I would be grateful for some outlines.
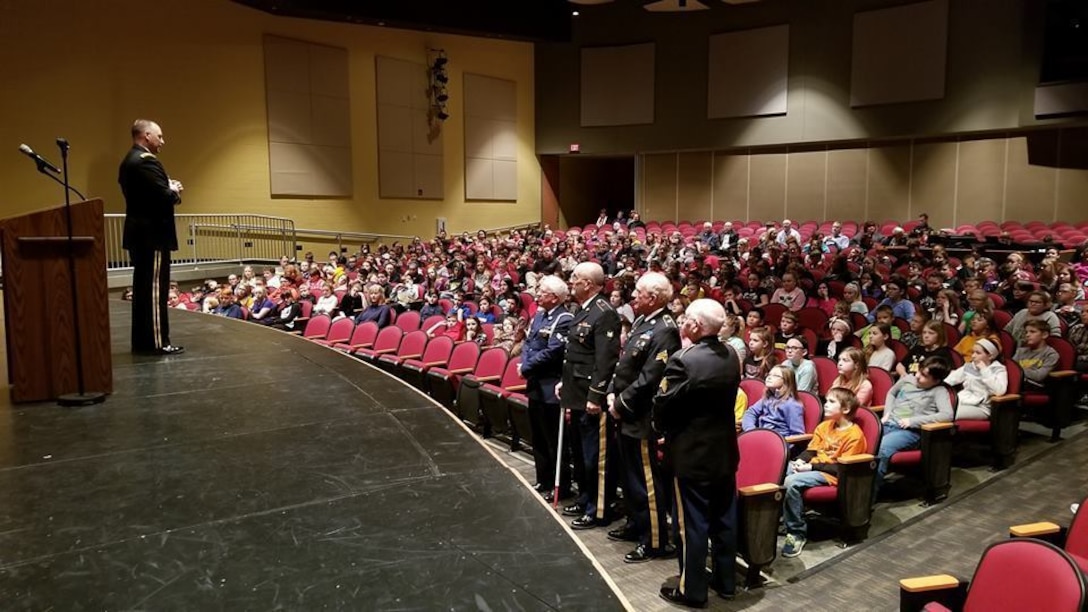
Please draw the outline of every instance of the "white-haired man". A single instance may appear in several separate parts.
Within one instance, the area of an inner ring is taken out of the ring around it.
[[[633,308],[637,315],[616,367],[611,390],[608,396],[609,413],[620,425],[617,443],[624,500],[628,516],[628,524],[607,534],[610,539],[637,542],[637,547],[623,558],[628,563],[638,563],[675,554],[675,549],[670,545],[666,519],[670,485],[657,458],[657,438],[652,429],[650,418],[653,399],[664,373],[666,362],[681,346],[678,326],[666,309],[673,296],[672,284],[664,274],[649,272],[639,278],[635,287]]]
[[[733,408],[740,382],[739,360],[734,350],[717,337],[725,319],[724,306],[713,300],[700,298],[687,307],[681,331],[693,344],[669,358],[658,394],[654,398],[652,419],[655,428],[664,438],[666,467],[672,471],[675,496],[673,524],[678,546],[680,574],[678,585],[664,584],[660,596],[670,602],[693,607],[705,607],[709,586],[730,599],[735,593],[734,569],[736,549],[734,510],[735,475],[739,460]],[[705,571],[709,541],[712,573],[709,579]]]
[[[562,407],[571,413],[571,437],[576,449],[580,443],[581,458],[575,457],[574,479],[578,482],[580,495],[576,503],[564,508],[564,514],[577,517],[570,523],[574,529],[587,529],[611,523],[610,508],[615,496],[615,472],[609,457],[614,454],[614,444],[608,425],[609,415],[602,410],[618,357],[621,326],[620,318],[603,293],[605,274],[600,265],[593,262],[584,262],[575,267],[570,282],[573,295],[579,307],[573,318],[567,341],[562,380],[557,389],[560,393]]]

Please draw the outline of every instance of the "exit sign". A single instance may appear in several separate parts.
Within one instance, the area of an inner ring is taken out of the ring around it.
[[[579,153],[580,151],[580,145],[577,143],[574,143],[570,144],[569,149],[570,153]]]

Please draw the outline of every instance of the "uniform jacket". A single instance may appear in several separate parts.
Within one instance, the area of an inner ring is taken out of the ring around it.
[[[614,407],[621,416],[621,433],[632,438],[649,439],[652,434],[650,419],[653,398],[660,385],[668,358],[681,348],[679,330],[673,318],[663,309],[645,317],[639,317],[632,328],[617,364],[612,382],[612,391],[615,395]]]
[[[126,215],[123,233],[123,249],[164,250],[177,250],[178,244],[174,219],[174,206],[181,201],[180,195],[170,188],[168,175],[156,156],[139,146],[133,146],[123,160],[119,170],[119,182],[126,201]]]
[[[523,343],[522,353],[521,372],[527,383],[526,395],[531,400],[557,405],[559,401],[555,395],[554,388],[561,379],[567,337],[573,316],[562,306],[558,306],[547,312],[542,307],[535,315]]]
[[[588,400],[603,406],[619,353],[621,323],[618,315],[603,295],[599,294],[589,301],[588,305],[575,313],[572,319],[566,346],[566,356],[563,364],[561,406],[567,409],[584,411]]]
[[[715,336],[708,336],[673,355],[668,361],[660,388],[654,399],[652,416],[655,429],[665,437],[665,460],[676,476],[702,482],[712,482],[734,477],[739,461],[733,409],[740,383],[740,368],[735,351]]]

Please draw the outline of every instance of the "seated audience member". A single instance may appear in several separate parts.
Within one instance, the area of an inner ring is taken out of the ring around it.
[[[746,412],[748,405],[748,399],[746,394],[743,389],[738,389],[737,396],[734,406],[734,411],[737,431],[741,431],[741,425],[744,414]]]
[[[770,295],[763,286],[760,274],[756,272],[750,272],[745,279],[746,283],[741,292],[740,297],[756,307],[766,305],[770,300]]]
[[[309,285],[305,283],[299,286],[299,302],[308,301],[312,306],[316,305],[317,298],[311,294]],[[239,283],[239,289],[245,290],[246,286]]]
[[[781,304],[786,307],[791,311],[795,312],[805,307],[806,301],[806,297],[804,291],[799,287],[796,275],[792,272],[786,272],[782,277],[782,286],[775,290],[770,299],[771,303]]]
[[[801,337],[799,333],[797,321],[797,315],[791,311],[787,311],[782,315],[778,329],[775,335],[774,346],[777,349],[785,349],[788,340]]]
[[[894,373],[897,362],[895,352],[885,344],[893,338],[892,333],[892,326],[879,322],[869,326],[869,343],[863,348],[869,365],[881,368]]]
[[[844,388],[850,391],[855,395],[860,406],[868,408],[872,404],[873,386],[868,377],[867,370],[868,366],[864,353],[861,349],[851,347],[844,351],[838,360],[838,375],[831,384],[831,388]]]
[[[736,298],[736,291],[730,284],[722,289],[722,301],[727,313],[742,317],[744,313]]]
[[[1049,325],[1049,335],[1061,335],[1061,324],[1058,315],[1050,309],[1051,304],[1050,295],[1043,291],[1031,291],[1027,297],[1027,307],[1018,311],[1004,328],[1018,343],[1022,343],[1026,321],[1030,319],[1042,320]]]
[[[827,282],[819,282],[816,288],[816,295],[812,300],[812,306],[818,308],[830,317],[835,315],[835,308],[839,301],[830,296],[830,289]]]
[[[1080,313],[1080,321],[1069,328],[1067,338],[1074,348],[1076,352],[1075,367],[1080,373],[1088,372],[1088,310],[1085,310]]]
[[[464,336],[465,326],[463,321],[459,320],[456,310],[450,310],[443,321],[437,322],[424,332],[430,338],[445,336],[450,338],[456,342],[460,342],[464,340]]]
[[[1012,359],[1022,367],[1025,385],[1034,390],[1039,390],[1043,388],[1047,377],[1059,363],[1059,356],[1056,350],[1048,345],[1046,341],[1050,334],[1050,327],[1047,322],[1037,319],[1030,319],[1024,324],[1023,338]]]
[[[766,391],[764,396],[746,409],[742,421],[742,430],[747,431],[757,428],[765,428],[773,430],[785,437],[805,433],[803,407],[797,396],[796,382],[793,371],[782,366],[776,366],[771,369],[766,378]]]
[[[697,274],[694,273],[689,275],[684,286],[680,291],[680,295],[684,297],[689,303],[695,300],[705,298],[705,293],[701,284],[701,280]]]
[[[846,284],[843,290],[843,302],[849,303],[849,311],[861,314],[868,314],[869,309],[865,302],[863,301],[860,288],[856,282],[851,282]]]
[[[988,419],[991,413],[990,397],[1008,392],[1008,374],[1004,364],[994,360],[1000,355],[1000,346],[986,338],[981,338],[973,346],[971,360],[961,367],[951,372],[944,382],[951,386],[963,386],[958,392],[958,406],[955,419]]]
[[[967,293],[967,301],[969,308],[964,312],[958,325],[957,326],[961,334],[966,334],[970,327],[970,322],[977,312],[993,312],[994,308],[994,303],[987,293],[981,289],[976,289]],[[976,285],[978,280],[972,278]]]
[[[746,329],[751,330],[764,325],[764,311],[760,308],[756,307],[746,313],[744,325]]]
[[[343,296],[338,303],[339,316],[353,318],[357,316],[359,312],[363,310],[365,306],[363,294],[363,285],[361,281],[356,280],[349,283],[348,291]]]
[[[1077,285],[1070,282],[1063,282],[1058,285],[1057,292],[1057,300],[1053,307],[1053,309],[1060,319],[1070,326],[1078,324],[1081,318],[1083,307],[1077,303]]]
[[[909,349],[914,349],[921,343],[921,335],[926,325],[930,320],[928,311],[918,311],[909,321],[909,330],[901,334],[899,340]]]
[[[852,326],[848,320],[840,318],[830,319],[828,324],[829,328],[829,338],[821,340],[818,344],[817,351],[819,355],[828,357],[833,360],[838,361],[840,354],[853,345],[849,340],[852,333]]]
[[[322,293],[316,302],[312,311],[314,315],[321,314],[326,314],[333,317],[338,311],[338,301],[337,297],[334,293],[334,285],[330,282],[325,282],[322,286]]]
[[[259,324],[270,325],[275,321],[277,312],[275,303],[266,295],[266,291],[264,287],[259,286],[254,289],[253,295],[254,295],[253,305],[250,310],[250,320]]]
[[[201,305],[201,312],[208,314],[222,314],[215,311],[219,308],[219,300],[217,296],[213,295],[209,295],[202,300]],[[239,316],[236,318],[241,318],[241,312],[239,306]]]
[[[929,357],[920,364],[915,374],[903,376],[892,388],[885,399],[882,421],[883,433],[877,457],[877,471],[873,489],[879,491],[893,455],[898,452],[918,448],[921,440],[921,425],[952,420],[954,415],[952,403],[946,388],[941,384],[949,374],[950,363],[941,357]]]
[[[228,289],[218,292],[217,304],[212,312],[215,314],[228,317],[228,318],[243,319],[244,315],[242,308],[234,302],[233,293]]]
[[[744,320],[738,315],[731,313],[727,311],[725,321],[719,334],[721,341],[732,347],[736,352],[738,356],[738,360],[742,365],[747,355],[747,347],[744,341]]]
[[[743,378],[765,379],[771,368],[778,364],[774,355],[773,336],[768,327],[758,327],[750,331],[748,347],[749,351],[743,363]]]
[[[899,277],[893,277],[886,283],[884,288],[886,297],[876,306],[887,305],[893,309],[893,317],[898,317],[909,321],[913,316],[915,312],[914,304],[906,298],[907,285],[905,280]],[[867,317],[870,323],[875,321],[875,308]]]
[[[958,294],[953,290],[949,289],[941,289],[936,295],[932,319],[943,323],[947,323],[956,326],[960,320],[959,298]]]
[[[490,298],[484,296],[479,299],[477,312],[475,318],[481,323],[489,323],[494,324],[498,322],[492,310],[492,303]]]
[[[855,395],[846,388],[834,388],[829,390],[824,406],[824,419],[817,427],[805,451],[789,464],[784,485],[785,491],[783,513],[786,536],[782,551],[783,557],[790,558],[800,555],[807,542],[807,526],[804,515],[803,492],[812,487],[838,484],[838,458],[867,453],[867,441],[861,429],[854,421],[859,404]]]
[[[374,321],[380,329],[390,325],[392,321],[392,316],[391,307],[385,303],[385,295],[380,285],[376,284],[370,284],[365,289],[365,295],[368,305],[355,317],[356,325],[370,321]]]
[[[786,356],[782,366],[792,370],[795,376],[797,390],[818,394],[818,383],[815,365],[807,357],[807,347],[801,338],[795,337],[787,341],[784,348]]]
[[[970,331],[960,339],[953,350],[961,355],[966,362],[972,359],[974,345],[979,340],[985,338],[997,345],[1000,351],[1001,345],[1000,338],[991,312],[981,311],[974,314],[969,325]]]
[[[487,338],[485,333],[482,329],[482,324],[478,318],[474,317],[470,317],[464,320],[464,335],[463,340],[467,342],[473,342],[482,347],[487,345]]]
[[[444,315],[441,305],[438,302],[439,298],[437,293],[433,291],[429,291],[426,295],[425,302],[420,311],[421,320],[425,320],[430,317]]]
[[[634,322],[635,316],[633,309],[625,298],[623,290],[615,289],[609,294],[609,302],[623,320],[629,324]]]
[[[302,313],[301,305],[297,298],[297,289],[292,288],[281,292],[283,303],[272,325],[278,329],[286,331],[291,331],[297,328],[296,320]]]
[[[898,326],[894,325],[894,316],[892,308],[886,305],[882,305],[875,308],[875,322],[863,328],[856,333],[860,338],[863,346],[868,346],[870,341],[869,334],[874,324],[881,323],[888,325],[891,331],[890,339],[900,340],[902,333]]]
[[[909,352],[895,368],[897,375],[901,377],[910,374],[915,374],[923,361],[930,357],[940,357],[951,365],[953,361],[951,350],[947,346],[945,332],[943,324],[936,321],[930,320],[924,325],[921,336],[921,342]]]
[[[507,317],[495,329],[493,346],[504,348],[510,357],[515,357],[521,354],[523,342],[526,334],[526,329],[525,320],[517,317]]]

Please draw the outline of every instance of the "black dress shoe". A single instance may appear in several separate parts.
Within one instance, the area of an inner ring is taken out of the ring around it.
[[[549,486],[542,483],[538,483],[533,486],[535,491],[542,493],[551,489]]]
[[[562,512],[563,516],[576,516],[581,517],[585,512],[585,506],[582,504],[576,503],[563,507]]]
[[[625,555],[624,560],[627,563],[640,563],[656,559],[666,559],[675,557],[677,553],[676,547],[668,546],[663,549],[653,549],[643,544],[639,544],[633,551]]]
[[[611,540],[615,541],[638,542],[639,540],[639,535],[634,528],[629,525],[626,525],[620,528],[611,530],[607,533],[607,537]]]
[[[584,515],[574,519],[571,523],[572,528],[576,530],[582,530],[591,529],[600,526],[606,525],[608,523],[603,523],[591,515]]]
[[[686,607],[697,608],[705,608],[707,604],[706,600],[698,601],[690,599],[681,592],[679,588],[662,587],[660,594],[661,598],[671,603]]]
[[[736,597],[735,588],[729,589],[725,588],[721,581],[716,580],[712,577],[708,582],[709,588],[717,593],[722,598],[728,601],[733,601]]]

